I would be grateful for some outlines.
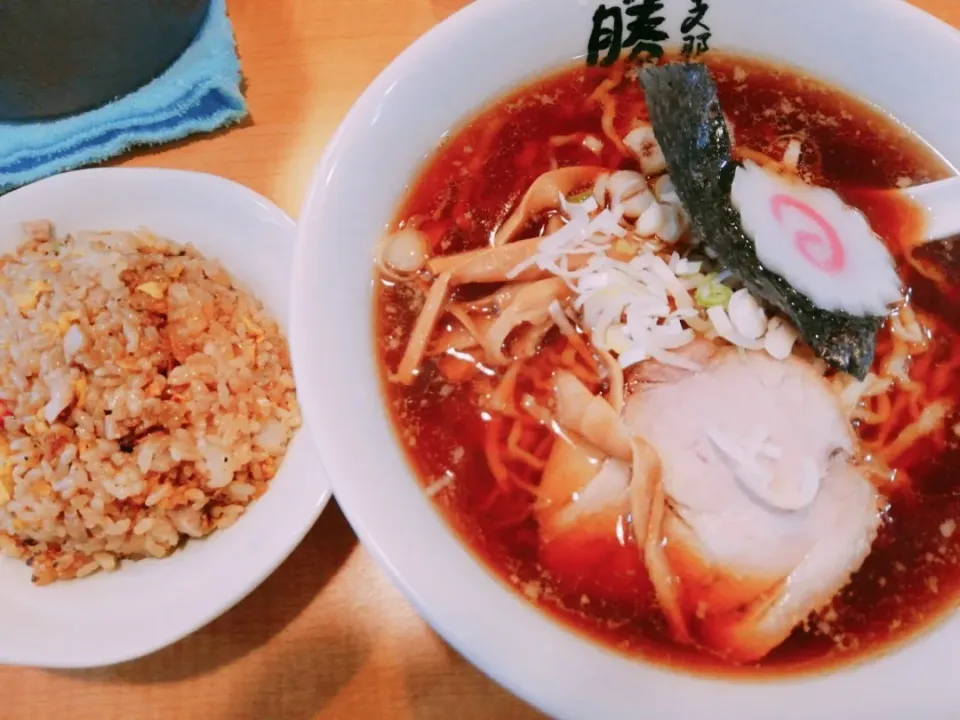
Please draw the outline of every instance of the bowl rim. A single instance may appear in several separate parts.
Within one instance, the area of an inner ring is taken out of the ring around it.
[[[37,653],[27,657],[0,647],[0,663],[52,669],[80,669],[109,666],[143,657],[175,643],[208,624],[238,604],[264,582],[292,553],[314,525],[332,497],[332,487],[321,466],[315,479],[296,479],[297,484],[316,487],[317,493],[309,492],[314,501],[300,513],[302,522],[294,527],[286,526],[288,531],[282,541],[276,542],[269,559],[262,559],[251,566],[239,565],[240,571],[231,571],[233,575],[247,575],[217,601],[204,611],[167,624],[162,631],[152,632],[152,639],[140,643],[127,641],[45,654]],[[170,168],[127,167],[108,167],[75,170],[55,175],[16,189],[0,197],[0,209],[14,205],[29,194],[40,196],[67,197],[78,183],[103,183],[127,186],[132,184],[177,183],[193,192],[229,194],[231,203],[253,207],[278,228],[272,239],[280,238],[292,248],[296,237],[296,223],[272,201],[240,183],[208,173]],[[277,474],[281,472],[291,450],[297,444],[299,454],[314,453],[315,447],[304,423],[295,432]],[[290,308],[281,319],[287,326],[285,334],[289,340]],[[241,531],[239,526],[219,532]],[[170,238],[178,242],[189,242],[189,239]],[[312,463],[315,453],[304,459]],[[160,563],[164,560],[145,560],[150,563]],[[96,581],[91,577],[78,582]],[[55,221],[57,211],[50,212]],[[192,562],[203,562],[199,557]],[[4,558],[11,563],[19,562]],[[191,572],[185,567],[183,573]]]
[[[477,668],[511,692],[554,717],[579,717],[570,713],[577,706],[567,689],[550,683],[567,679],[532,665],[534,660],[549,660],[558,649],[576,648],[581,668],[595,661],[603,670],[611,670],[610,658],[643,668],[645,681],[680,681],[700,684],[716,703],[735,702],[757,715],[776,709],[804,713],[809,710],[795,705],[819,692],[826,693],[838,677],[871,664],[888,653],[882,651],[823,675],[776,676],[772,678],[698,675],[640,659],[631,660],[573,630],[526,603],[479,559],[446,520],[442,520],[446,532],[488,577],[484,594],[495,584],[499,595],[509,594],[516,602],[510,608],[513,619],[524,618],[538,626],[534,633],[539,639],[564,634],[570,640],[532,651],[492,639],[480,645],[447,608],[439,607],[437,594],[420,573],[405,572],[403,553],[429,550],[414,533],[385,532],[368,522],[368,510],[358,498],[357,481],[333,456],[336,433],[324,433],[326,415],[308,401],[311,395],[323,396],[322,384],[306,368],[309,353],[299,330],[306,318],[300,290],[309,281],[308,248],[323,224],[322,199],[340,161],[375,118],[381,101],[404,76],[424,72],[420,57],[450,46],[480,18],[506,15],[516,4],[536,0],[475,0],[420,36],[381,71],[349,109],[328,143],[312,175],[301,206],[293,275],[291,343],[298,386],[305,389],[304,411],[341,508],[362,543],[389,578],[427,623]],[[933,37],[938,43],[960,44],[960,35],[955,28],[902,0],[888,0],[879,8],[876,0],[843,0],[866,15],[883,12],[912,27],[912,35]],[[397,468],[398,482],[410,480],[423,488],[406,458],[402,468]],[[602,672],[589,673],[588,682],[602,687],[608,679]],[[620,717],[624,708],[603,705],[604,717]],[[471,117],[477,108],[464,109],[461,120]],[[480,108],[496,99],[490,96],[481,101]],[[430,502],[430,508],[438,517],[442,512]],[[899,651],[903,644],[894,644],[889,650]],[[910,637],[908,644],[925,633]]]

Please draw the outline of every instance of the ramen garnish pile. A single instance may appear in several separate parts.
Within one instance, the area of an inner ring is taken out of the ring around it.
[[[959,263],[948,245],[917,247],[916,213],[888,190],[941,178],[948,171],[915,137],[833,88],[754,60],[714,54],[705,64],[670,62],[642,69],[626,65],[565,71],[522,89],[488,109],[447,140],[423,170],[377,251],[377,331],[386,396],[399,435],[425,488],[470,546],[537,606],[621,650],[699,668],[820,667],[906,636],[953,605],[960,583],[956,538],[960,351],[956,302]]]

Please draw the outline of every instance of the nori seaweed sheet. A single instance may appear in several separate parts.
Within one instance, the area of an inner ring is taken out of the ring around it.
[[[706,248],[757,297],[762,299],[788,316],[813,350],[829,364],[860,379],[865,377],[873,362],[877,333],[884,319],[875,316],[859,317],[818,308],[807,296],[797,291],[782,277],[763,268],[757,257],[753,241],[742,230],[739,213],[732,204],[731,190],[736,164],[731,155],[731,144],[717,94],[716,85],[707,67],[701,63],[678,62],[644,68],[639,74],[655,136],[663,152],[671,179],[690,218],[695,241]]]

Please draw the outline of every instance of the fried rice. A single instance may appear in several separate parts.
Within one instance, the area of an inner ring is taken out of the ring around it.
[[[187,538],[201,537],[233,523],[267,488],[300,421],[287,345],[278,325],[251,294],[239,288],[222,266],[188,246],[179,246],[146,233],[92,232],[57,239],[48,222],[27,224],[23,245],[0,259],[0,551],[30,563],[34,582],[44,584],[115,568],[122,558],[165,557]]]

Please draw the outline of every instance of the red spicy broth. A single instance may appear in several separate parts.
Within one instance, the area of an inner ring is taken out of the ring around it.
[[[476,373],[460,382],[457,368],[444,368],[429,360],[410,387],[393,384],[386,380],[399,361],[423,300],[406,287],[383,280],[378,283],[375,328],[385,395],[397,433],[419,478],[461,537],[497,575],[561,622],[629,654],[699,672],[807,671],[855,659],[905,638],[951,608],[960,590],[960,557],[954,519],[960,516],[960,447],[953,432],[941,433],[911,446],[892,463],[903,480],[891,494],[882,529],[865,564],[829,607],[814,617],[759,663],[738,667],[671,639],[633,539],[555,543],[542,549],[527,495],[490,499],[495,483],[484,452],[488,426],[499,419],[480,404],[498,380]],[[960,282],[960,253],[939,258],[921,250],[912,265],[897,241],[916,230],[911,209],[849,188],[878,189],[925,182],[949,175],[949,169],[921,142],[886,117],[833,88],[785,69],[748,58],[712,53],[707,58],[738,145],[772,156],[782,155],[791,137],[804,137],[799,168],[811,182],[835,188],[865,211],[901,262],[902,275],[913,288],[917,306],[937,321],[928,357],[911,360],[910,376],[929,386],[923,398],[960,398],[960,373],[935,370],[960,366],[960,316],[946,311],[958,293],[951,282]],[[435,253],[449,254],[485,246],[532,181],[552,167],[582,164],[637,170],[635,162],[603,136],[604,103],[619,138],[625,136],[635,118],[647,118],[643,96],[627,65],[605,68],[575,66],[528,85],[492,105],[446,139],[421,172],[396,216],[396,226],[417,215]],[[910,411],[894,391],[875,402],[888,404],[892,420],[880,432],[864,429],[862,439],[882,446],[895,437]],[[548,372],[563,354],[563,339],[548,335],[543,352],[529,362],[531,373]],[[878,348],[878,364],[892,351],[889,336],[883,333]],[[588,134],[605,140],[599,156],[582,141]],[[550,441],[532,435],[517,440],[531,449]],[[920,262],[940,268],[934,272],[919,272]],[[532,471],[525,481],[535,485],[540,478]]]

